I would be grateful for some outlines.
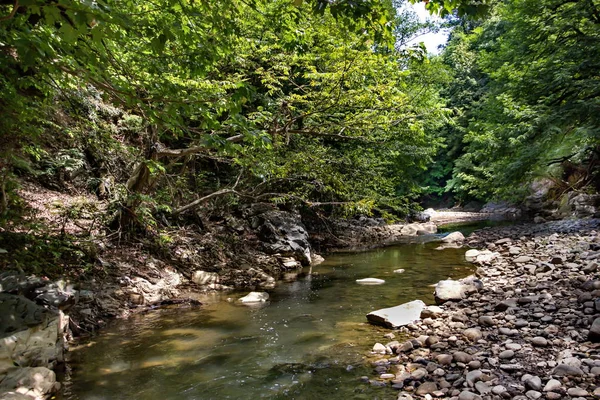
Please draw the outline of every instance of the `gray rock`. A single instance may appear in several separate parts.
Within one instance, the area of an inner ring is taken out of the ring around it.
[[[421,314],[421,318],[437,318],[441,317],[444,313],[444,311],[441,307],[437,306],[427,306],[422,310]]]
[[[480,316],[478,320],[479,325],[484,326],[491,326],[495,325],[493,318],[490,316]]]
[[[482,399],[481,396],[480,396],[475,393],[465,390],[461,392],[458,397],[458,400],[480,400]]]
[[[505,346],[507,349],[515,351],[521,350],[522,346],[520,344],[516,343],[507,343]]]
[[[589,330],[588,336],[588,340],[594,343],[596,343],[600,342],[600,317],[597,317],[593,322]]]
[[[523,369],[523,366],[519,364],[500,364],[499,368],[502,370],[509,372],[514,372],[519,371]]]
[[[574,388],[569,388],[567,391],[568,395],[575,397],[585,397],[589,396],[589,393],[585,390],[581,388],[577,387],[572,387]]]
[[[463,242],[465,239],[464,235],[460,232],[452,232],[444,237],[441,241],[444,243],[452,243]]]
[[[571,366],[564,364],[560,364],[553,370],[552,374],[558,376],[582,376],[585,374],[584,373],[580,368]]]
[[[453,356],[448,354],[441,354],[436,357],[436,361],[441,365],[447,365],[451,364],[453,360]]]
[[[386,346],[380,343],[377,343],[373,346],[372,351],[373,353],[380,354],[385,354],[386,352]]]
[[[465,379],[467,383],[468,386],[473,387],[475,383],[476,382],[480,380],[480,379],[483,374],[481,370],[472,370],[474,371],[469,371],[466,375]]]
[[[500,395],[508,390],[503,386],[501,385],[497,385],[492,388],[492,393],[496,395]]]
[[[509,359],[513,358],[515,353],[514,352],[513,350],[506,350],[502,352],[497,356],[501,359]]]
[[[415,300],[410,302],[402,304],[398,306],[373,311],[366,316],[369,322],[391,328],[396,328],[407,325],[416,321],[419,321],[422,312],[425,307],[425,303],[420,300]]]
[[[284,256],[291,256],[300,261],[303,265],[307,266],[311,264],[311,247],[308,240],[308,234],[305,227],[301,221],[300,216],[290,212],[272,210],[251,217],[251,225],[256,228],[258,237],[262,240],[266,253],[274,254],[278,253]]]
[[[0,384],[0,392],[9,391],[19,388],[24,388],[34,392],[36,396],[44,397],[45,395],[53,392],[56,388],[56,377],[53,371],[44,367],[28,367],[24,368],[19,368],[11,372],[4,378]]]
[[[438,390],[438,385],[434,382],[423,382],[417,389],[415,393],[422,396],[426,394],[430,394]]]
[[[215,272],[211,272],[200,270],[198,270],[193,272],[191,281],[196,284],[201,285],[205,285],[217,283],[217,285],[220,281],[219,275]]]
[[[514,308],[518,306],[517,299],[505,299],[496,305],[495,308],[496,311],[505,311],[510,308]]]
[[[413,380],[420,380],[429,375],[426,369],[422,368],[417,368],[419,369],[414,370],[410,375]]]
[[[542,397],[542,393],[534,390],[530,390],[525,393],[526,397],[532,400],[536,400]]]
[[[0,293],[0,337],[17,332],[29,329],[31,327],[44,323],[53,318],[57,315],[49,310],[36,304],[30,300],[22,296],[4,293]]]
[[[463,336],[467,339],[472,342],[475,342],[483,337],[482,333],[479,329],[475,328],[470,328],[463,331]]]
[[[488,383],[481,381],[479,381],[475,383],[475,388],[480,394],[485,395],[490,393],[492,389],[492,387],[487,384]]]
[[[548,340],[542,337],[535,337],[531,339],[532,346],[533,345],[539,347],[544,347],[548,345]]]
[[[472,361],[473,360],[473,356],[465,352],[460,351],[456,351],[458,352],[453,353],[453,358],[455,362],[460,362],[466,364]]]
[[[550,379],[546,384],[543,389],[544,392],[548,392],[561,390],[562,386],[561,382],[555,379]]]
[[[462,300],[465,296],[468,289],[466,285],[458,281],[452,280],[443,280],[438,282],[435,288],[434,296],[437,303],[440,304],[444,303],[448,301],[455,301]]]
[[[533,376],[528,379],[524,381],[525,385],[530,389],[537,391],[541,390],[542,386],[542,382],[540,377],[535,376]]]

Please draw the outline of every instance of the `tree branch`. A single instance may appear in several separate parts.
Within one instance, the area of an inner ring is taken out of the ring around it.
[[[188,204],[177,209],[172,212],[173,215],[177,215],[182,213],[190,209],[194,208],[204,202],[218,196],[231,193],[239,194],[238,192],[232,189],[224,189],[212,193],[196,200]]]
[[[19,2],[18,0],[15,0],[13,6],[13,8],[9,15],[8,15],[4,17],[0,18],[0,21],[3,21],[11,19],[14,17],[19,7],[20,7]]]

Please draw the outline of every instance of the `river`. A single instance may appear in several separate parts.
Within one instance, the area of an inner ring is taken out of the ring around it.
[[[432,285],[442,279],[465,277],[473,267],[464,261],[464,249],[435,250],[439,243],[421,239],[417,242],[397,245],[365,252],[328,255],[323,263],[281,282],[270,292],[270,301],[262,306],[246,306],[235,301],[246,293],[218,293],[199,299],[204,303],[201,307],[161,309],[115,321],[97,337],[74,346],[70,354],[71,360],[62,393],[56,398],[68,400],[98,400],[129,399],[160,400],[289,398],[296,399],[395,399],[395,392],[390,388],[375,388],[359,380],[362,375],[371,375],[371,368],[366,361],[375,342],[389,342],[384,336],[389,330],[368,324],[364,315],[373,310],[394,306],[417,298],[433,304]],[[386,280],[383,285],[364,286],[354,282],[367,276]],[[397,269],[405,269],[404,273],[393,273]]]

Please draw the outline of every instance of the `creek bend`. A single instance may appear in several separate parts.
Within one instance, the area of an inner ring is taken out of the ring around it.
[[[435,234],[412,242],[359,253],[330,254],[323,263],[310,269],[306,268],[291,282],[282,281],[270,292],[270,301],[262,306],[245,306],[234,301],[246,293],[217,293],[199,298],[204,303],[202,307],[162,309],[116,321],[91,340],[72,346],[70,370],[59,398],[67,400],[142,399],[250,399],[254,398],[339,399],[393,399],[396,395],[391,388],[373,388],[359,380],[361,375],[369,375],[371,368],[365,361],[374,342],[387,340],[382,336],[389,331],[369,324],[364,317],[368,312],[417,299],[433,304],[432,285],[442,279],[464,277],[472,271],[472,265],[464,261],[464,249],[434,250],[439,244]],[[355,280],[368,277],[386,279],[384,285],[358,285]],[[405,272],[397,275],[392,271],[402,268]]]

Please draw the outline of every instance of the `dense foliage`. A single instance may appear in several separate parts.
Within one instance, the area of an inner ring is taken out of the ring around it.
[[[598,112],[599,15],[597,1],[509,0],[497,3],[465,0],[434,0],[426,3],[427,10],[448,16],[447,23],[456,25],[446,49],[440,57],[426,54],[423,46],[406,46],[412,36],[438,27],[420,22],[400,7],[402,2],[382,1],[268,0],[201,2],[174,0],[146,1],[0,0],[0,111],[4,117],[0,120],[0,212],[4,214],[13,206],[16,174],[65,175],[86,164],[94,168],[87,184],[119,210],[112,227],[134,224],[142,218],[154,219],[158,212],[180,215],[221,196],[229,201],[269,201],[331,207],[349,213],[368,213],[375,209],[386,215],[403,215],[422,191],[438,197],[452,191],[459,201],[524,196],[529,181],[545,175],[575,190],[595,184],[598,153]]]
[[[311,205],[323,203],[342,205],[348,210],[368,212],[376,205],[400,212],[415,189],[416,172],[424,168],[437,146],[427,136],[444,118],[443,102],[438,97],[438,87],[447,77],[439,62],[425,60],[422,48],[407,49],[394,46],[393,34],[414,30],[409,25],[417,22],[396,18],[392,2],[256,1],[189,2],[185,1],[146,2],[133,0],[113,2],[45,1],[17,2],[6,6],[0,34],[3,87],[0,103],[3,114],[13,116],[2,120],[1,133],[13,146],[4,154],[45,153],[36,137],[48,131],[59,135],[65,133],[52,115],[66,103],[75,104],[85,147],[80,149],[89,160],[89,146],[134,145],[130,153],[139,159],[126,185],[112,191],[123,206],[122,224],[138,218],[143,204],[179,213],[192,208],[185,204],[216,191],[252,200],[293,201]],[[103,132],[107,120],[116,119],[121,132],[135,131],[136,141],[103,142]],[[92,156],[99,177],[111,157]],[[127,113],[112,112],[99,103],[112,103]],[[103,112],[98,118],[89,117],[94,108]],[[228,172],[217,177],[215,167]]]
[[[597,186],[599,131],[599,115],[600,5],[597,1],[531,0],[510,0],[498,4],[491,16],[481,24],[465,24],[466,28],[455,31],[444,55],[445,62],[453,68],[456,78],[447,91],[451,104],[458,110],[454,125],[446,128],[448,144],[461,155],[444,165],[453,165],[453,173],[447,187],[463,199],[472,198],[486,199],[495,196],[519,199],[528,193],[528,183],[541,177],[551,178],[566,190]]]

